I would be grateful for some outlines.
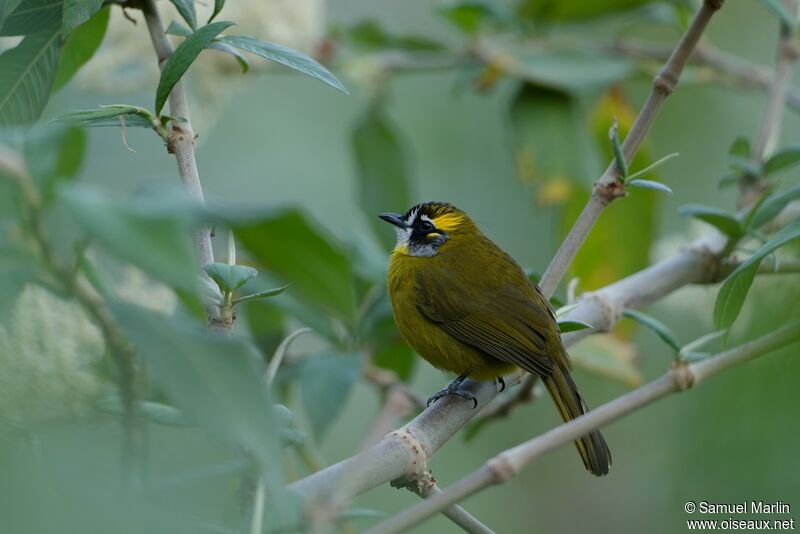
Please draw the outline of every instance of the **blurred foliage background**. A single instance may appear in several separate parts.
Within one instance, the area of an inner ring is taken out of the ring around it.
[[[238,1],[227,4],[220,18],[239,22],[238,30],[304,51],[324,61],[348,87],[348,96],[277,66],[255,65],[242,76],[233,57],[206,51],[187,74],[200,174],[215,222],[235,229],[242,262],[263,271],[246,286],[258,290],[293,284],[279,296],[238,305],[237,339],[217,346],[191,328],[191,284],[179,273],[187,253],[164,236],[161,250],[168,262],[138,257],[138,241],[113,244],[122,235],[98,231],[127,208],[150,205],[147,215],[182,236],[189,216],[180,201],[157,203],[163,183],[178,184],[174,160],[151,131],[129,127],[62,131],[49,138],[45,127],[3,134],[4,143],[28,151],[28,166],[61,148],[70,154],[81,153],[69,174],[82,185],[57,193],[45,221],[57,255],[68,257],[75,241],[92,236],[86,257],[115,287],[114,313],[151,366],[142,390],[154,409],[146,410],[144,460],[132,486],[120,457],[125,435],[113,397],[115,373],[99,330],[73,302],[33,284],[18,292],[0,327],[0,510],[8,532],[231,532],[240,526],[240,477],[249,464],[231,444],[253,445],[286,414],[276,412],[262,428],[248,428],[263,394],[237,381],[273,353],[286,334],[305,324],[316,331],[295,341],[277,378],[277,397],[293,412],[289,438],[306,444],[287,449],[283,475],[290,480],[355,453],[382,404],[381,393],[358,376],[366,360],[393,370],[425,397],[451,378],[416,360],[395,334],[382,283],[393,232],[374,218],[379,211],[403,211],[420,200],[446,200],[469,212],[486,234],[534,272],[542,272],[587,199],[592,184],[612,157],[607,131],[615,116],[625,133],[662,61],[629,57],[613,47],[623,41],[669,51],[697,3],[630,0],[448,3],[341,0]],[[684,501],[782,500],[800,511],[797,407],[800,365],[795,348],[731,371],[700,388],[640,411],[604,430],[616,460],[609,478],[588,477],[568,446],[525,469],[518,478],[466,500],[465,508],[499,532],[674,532],[684,529]],[[754,137],[763,114],[765,92],[738,87],[708,67],[692,66],[668,101],[631,168],[636,170],[669,153],[681,154],[654,172],[675,194],[636,189],[607,210],[571,269],[581,292],[601,287],[665,257],[707,229],[702,223],[679,216],[677,207],[692,202],[734,211],[738,190],[718,183],[729,173],[727,150],[738,137]],[[101,104],[150,105],[159,74],[139,12],[135,27],[112,5],[108,32],[94,59],[51,98],[42,118]],[[651,333],[624,319],[611,335],[592,337],[574,348],[576,379],[590,404],[599,405],[664,372],[671,363],[670,350]],[[468,443],[458,434],[431,460],[430,467],[443,487],[472,470],[490,456],[560,423],[549,402],[536,400],[478,432]],[[705,44],[769,67],[774,63],[778,21],[759,1],[728,1],[704,36]],[[796,273],[758,278],[731,335],[732,343],[750,339],[800,315],[800,287]],[[684,288],[646,311],[672,328],[682,344],[712,331],[716,285]],[[393,514],[418,498],[385,485],[356,499],[354,506]],[[173,350],[208,359],[211,374],[187,375],[157,363]],[[782,145],[799,145],[800,125],[796,110],[785,111]],[[466,47],[483,46],[498,64],[464,60]],[[457,528],[439,516],[414,532],[449,532]],[[236,353],[237,364],[214,370],[213,351]],[[219,262],[227,257],[226,231],[214,238]],[[780,188],[797,185],[797,167],[780,175]],[[160,2],[165,22],[179,18],[169,4]],[[144,308],[173,314],[161,325]],[[250,449],[275,459],[274,443]],[[11,236],[15,225],[4,220],[3,231]],[[375,519],[354,519],[357,529]],[[530,40],[503,38],[510,32]]]

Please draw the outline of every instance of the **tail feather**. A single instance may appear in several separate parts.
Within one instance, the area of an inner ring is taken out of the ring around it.
[[[569,371],[556,364],[553,368],[552,374],[543,381],[563,420],[567,422],[589,411],[588,407],[580,395]],[[595,430],[577,440],[575,444],[587,470],[597,476],[606,475],[609,471],[612,460],[610,451],[603,437],[599,431]]]

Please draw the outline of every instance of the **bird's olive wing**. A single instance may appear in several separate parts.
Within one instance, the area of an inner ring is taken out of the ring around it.
[[[451,270],[439,268],[428,268],[418,273],[417,282],[419,291],[418,308],[425,317],[459,340],[480,350],[490,356],[518,366],[529,372],[548,377],[552,371],[553,361],[548,354],[553,347],[552,336],[558,336],[557,326],[545,304],[538,301],[527,286],[520,288],[511,282],[498,285],[466,284]]]

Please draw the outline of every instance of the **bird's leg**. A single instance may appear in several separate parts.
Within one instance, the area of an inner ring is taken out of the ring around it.
[[[432,396],[427,401],[427,405],[429,406],[434,402],[445,396],[454,395],[473,401],[473,408],[476,408],[478,404],[476,397],[471,393],[460,389],[461,384],[467,377],[469,373],[462,373],[446,387]]]
[[[505,390],[506,386],[505,382],[502,376],[501,376],[496,379],[500,387],[499,392],[503,392]]]

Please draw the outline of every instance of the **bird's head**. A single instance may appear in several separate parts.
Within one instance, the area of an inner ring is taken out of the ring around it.
[[[394,252],[410,256],[429,257],[436,255],[440,248],[449,242],[468,238],[469,233],[475,231],[475,227],[471,220],[465,213],[449,203],[437,202],[426,202],[417,205],[408,210],[405,214],[387,212],[379,215],[381,219],[392,224],[396,227],[397,240]]]

